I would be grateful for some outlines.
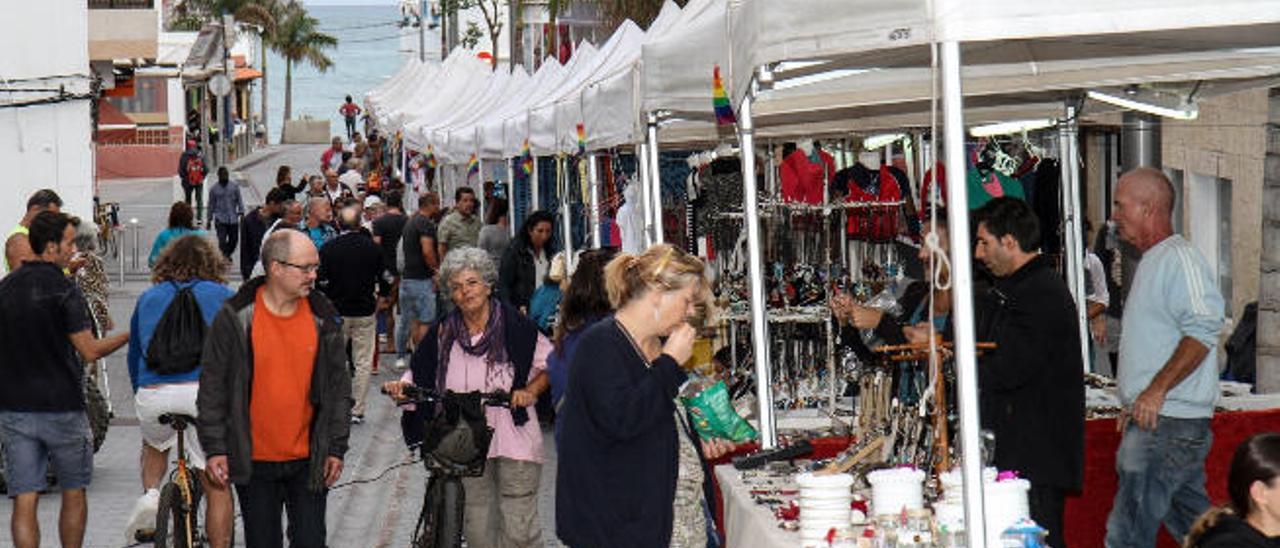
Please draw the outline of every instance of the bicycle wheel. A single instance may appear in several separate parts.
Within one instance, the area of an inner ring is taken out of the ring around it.
[[[86,376],[85,383],[86,411],[93,437],[93,449],[96,454],[105,441],[111,418],[106,398],[98,384],[97,379],[92,376]],[[91,368],[97,368],[96,363],[87,366]]]
[[[192,504],[188,505],[184,500],[177,484],[171,482],[166,484],[161,491],[156,519],[154,543],[156,548],[194,548],[200,544],[195,542],[198,538],[199,529],[194,509],[198,507],[199,487],[192,487]]]
[[[446,477],[439,481],[438,491],[433,510],[435,516],[433,520],[435,527],[434,533],[435,547],[440,548],[460,548],[462,544],[462,537],[464,502],[464,493],[461,482],[455,477]]]

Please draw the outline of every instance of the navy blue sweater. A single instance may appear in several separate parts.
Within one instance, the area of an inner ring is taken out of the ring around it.
[[[559,441],[556,495],[556,520],[558,537],[572,548],[601,547],[666,547],[670,543],[678,459],[674,401],[678,388],[688,377],[672,357],[663,354],[648,368],[613,318],[606,318],[587,330],[580,341],[572,362],[568,388],[559,418],[563,422]]]

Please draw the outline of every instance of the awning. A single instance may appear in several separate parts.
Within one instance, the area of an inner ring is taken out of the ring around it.
[[[239,67],[235,69],[234,81],[238,83],[244,81],[248,81],[260,78],[263,76],[263,72],[256,69],[243,67]]]

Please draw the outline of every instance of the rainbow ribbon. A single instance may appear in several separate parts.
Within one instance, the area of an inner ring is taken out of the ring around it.
[[[473,153],[470,157],[468,162],[467,175],[468,178],[479,174],[479,169],[480,169],[478,157]]]
[[[428,145],[428,146],[425,152],[426,159],[426,163],[427,167],[431,169],[435,169],[438,165],[437,160],[434,154],[434,150],[432,145]]]
[[[578,123],[576,126],[578,151],[579,155],[585,155],[587,143],[584,123]]]
[[[525,139],[522,146],[520,158],[521,158],[521,168],[526,176],[533,174],[534,165],[529,140]]]
[[[720,73],[720,68],[717,64],[713,70],[713,105],[717,126],[728,126],[736,124],[736,117],[729,99],[724,87]]]

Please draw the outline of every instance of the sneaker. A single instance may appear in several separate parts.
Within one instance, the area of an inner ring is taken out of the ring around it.
[[[404,371],[407,366],[406,360],[402,357],[398,357],[395,362],[394,367],[396,371]]]
[[[364,420],[363,416],[361,415],[352,415],[351,418],[351,423],[354,424],[363,424]]]
[[[128,544],[135,543],[139,532],[147,532],[154,531],[156,515],[158,510],[159,494],[158,489],[150,489],[136,501],[125,531],[125,537]]]

